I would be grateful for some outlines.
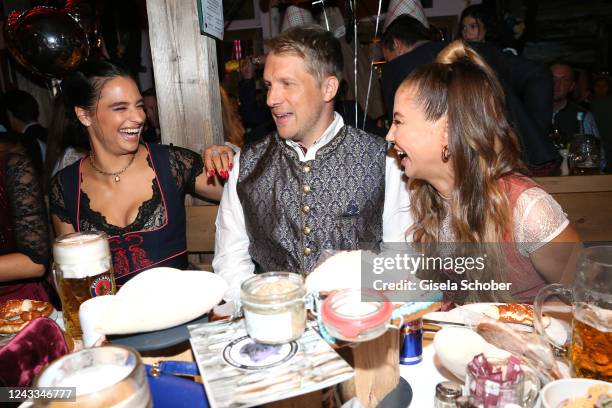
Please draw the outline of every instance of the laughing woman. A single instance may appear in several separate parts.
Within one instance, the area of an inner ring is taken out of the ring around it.
[[[528,301],[548,282],[570,283],[573,279],[573,264],[580,239],[557,202],[532,180],[524,176],[517,139],[505,116],[504,95],[500,84],[489,66],[470,48],[459,40],[452,43],[440,53],[435,63],[417,69],[402,83],[395,96],[393,124],[387,136],[402,158],[402,164],[409,179],[410,203],[414,224],[408,232],[409,238],[418,243],[458,242],[476,244],[497,243],[488,247],[499,248],[496,266],[485,272],[488,276],[512,283],[510,294],[513,300]]]
[[[201,157],[192,151],[178,147],[141,143],[140,137],[145,120],[143,100],[135,82],[126,70],[107,61],[93,61],[85,64],[62,81],[62,95],[65,114],[65,132],[79,132],[81,137],[88,138],[91,149],[87,156],[62,170],[52,181],[50,195],[51,214],[56,235],[77,231],[102,231],[108,235],[113,258],[116,281],[119,286],[143,270],[157,266],[166,266],[185,269],[187,264],[184,195],[188,193],[219,201],[223,188],[205,175]]]

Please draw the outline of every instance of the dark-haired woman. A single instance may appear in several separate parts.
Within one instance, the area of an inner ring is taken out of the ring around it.
[[[482,5],[473,5],[464,9],[460,17],[459,33],[459,37],[466,41],[485,42],[489,20],[489,16],[486,12]]]
[[[49,299],[44,278],[49,259],[48,225],[40,180],[32,162],[24,148],[18,144],[18,137],[10,141],[7,133],[2,133],[0,140],[0,303],[12,299],[26,299],[48,301]]]
[[[452,43],[441,52],[434,63],[415,70],[400,86],[395,96],[393,123],[387,137],[402,158],[401,163],[409,179],[410,209],[415,223],[408,232],[415,243],[455,242],[477,244],[496,243],[499,248],[497,262],[490,263],[479,279],[491,278],[511,282],[511,298],[516,301],[529,301],[548,282],[570,283],[573,279],[572,263],[578,246],[564,243],[578,243],[580,239],[557,202],[532,180],[524,176],[517,139],[505,116],[504,95],[500,84],[489,66],[470,48],[460,40]]]
[[[93,61],[85,64],[62,81],[63,98],[68,130],[81,132],[82,137],[87,137],[91,148],[89,155],[62,170],[52,181],[50,195],[52,219],[57,235],[78,231],[93,230],[106,232],[109,237],[117,283],[119,287],[139,272],[152,267],[163,266],[185,269],[187,265],[184,196],[188,193],[219,201],[222,188],[204,174],[201,156],[189,150],[170,146],[140,143],[140,137],[145,121],[143,99],[135,82],[126,70],[107,61]]]

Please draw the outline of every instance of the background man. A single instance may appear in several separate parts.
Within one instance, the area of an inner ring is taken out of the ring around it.
[[[585,132],[599,137],[599,133],[593,117],[586,109],[568,99],[568,95],[573,91],[576,84],[573,69],[567,64],[559,62],[551,65],[550,69],[552,73],[554,83],[553,96],[553,123],[564,135],[568,143],[573,135],[580,132],[580,126],[577,120],[577,113],[583,112],[583,124]]]

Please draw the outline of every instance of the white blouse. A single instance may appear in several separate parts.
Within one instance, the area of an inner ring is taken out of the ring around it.
[[[551,195],[539,187],[532,187],[522,192],[516,202],[513,212],[513,236],[521,255],[527,256],[555,238],[568,226],[569,220],[561,207]],[[454,233],[451,228],[450,204],[446,201],[447,212],[442,224],[439,238],[439,242],[451,242],[455,240]]]

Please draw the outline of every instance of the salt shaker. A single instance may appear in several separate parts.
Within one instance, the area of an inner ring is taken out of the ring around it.
[[[462,388],[460,384],[454,382],[448,381],[437,383],[434,404],[434,408],[456,408],[456,401],[462,394]]]

